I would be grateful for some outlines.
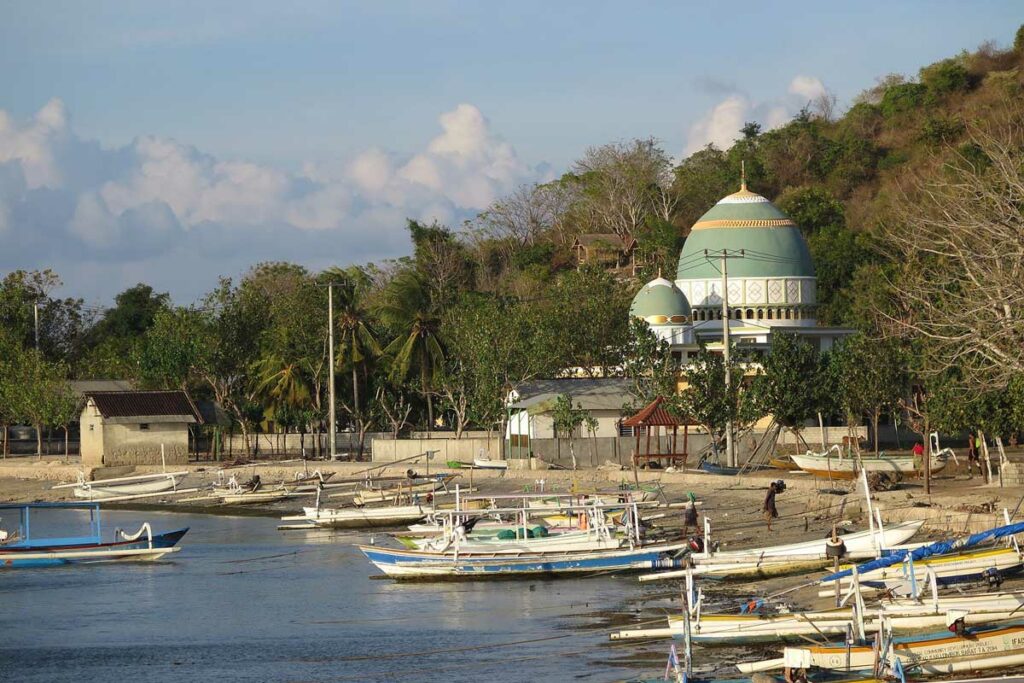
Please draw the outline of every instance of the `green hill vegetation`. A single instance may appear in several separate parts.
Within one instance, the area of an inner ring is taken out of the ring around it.
[[[508,388],[573,367],[592,375],[634,368],[639,375],[676,370],[634,356],[665,351],[640,343],[625,314],[634,291],[659,272],[672,273],[690,225],[722,196],[736,191],[743,163],[750,188],[772,200],[801,225],[816,265],[821,324],[856,327],[870,343],[856,347],[858,362],[877,363],[879,356],[900,358],[887,388],[862,402],[833,403],[828,410],[860,420],[901,404],[915,416],[954,430],[995,420],[1002,434],[1023,428],[1024,417],[1009,397],[1024,397],[1024,123],[1024,27],[1011,48],[988,45],[923,67],[915,76],[885,75],[839,116],[834,98],[821,97],[784,126],[768,131],[748,122],[731,149],[708,147],[675,164],[656,140],[643,139],[595,145],[555,182],[520,188],[460,227],[408,221],[411,257],[314,273],[293,263],[260,263],[238,281],[225,280],[200,303],[180,308],[143,283],[122,293],[109,311],[90,311],[80,300],[51,298],[58,276],[49,272],[10,272],[0,287],[0,423],[67,424],[67,400],[47,402],[53,391],[31,378],[132,378],[149,387],[181,387],[221,402],[243,433],[266,429],[323,430],[326,416],[327,283],[334,284],[339,400],[342,427],[403,431],[442,419],[446,428],[496,427],[502,420],[502,398]],[[855,395],[851,371],[834,380],[834,394]],[[37,352],[32,303],[41,304]],[[956,401],[965,391],[977,400]]]

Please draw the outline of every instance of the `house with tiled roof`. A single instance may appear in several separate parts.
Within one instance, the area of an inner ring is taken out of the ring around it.
[[[81,453],[83,466],[115,466],[134,465],[183,464],[188,463],[190,428],[203,423],[203,416],[185,391],[94,391],[85,394],[85,404],[81,416]]]

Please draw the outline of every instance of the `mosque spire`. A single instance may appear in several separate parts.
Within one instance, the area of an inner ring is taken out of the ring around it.
[[[741,186],[740,191],[747,191],[746,177],[745,170],[745,160],[741,160]]]

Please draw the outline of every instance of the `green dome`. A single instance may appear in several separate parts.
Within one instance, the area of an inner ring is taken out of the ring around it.
[[[652,325],[660,325],[685,324],[689,322],[691,311],[690,305],[685,295],[670,281],[662,277],[658,277],[645,285],[635,296],[629,310],[631,316],[640,318]]]
[[[728,265],[729,276],[745,278],[773,277],[815,277],[814,266],[805,240],[796,223],[765,198],[747,190],[744,185],[740,191],[722,199],[694,224],[681,252],[677,272],[677,279],[720,279],[719,259],[712,254],[705,258],[704,252],[738,251],[745,250],[744,258],[730,259]]]

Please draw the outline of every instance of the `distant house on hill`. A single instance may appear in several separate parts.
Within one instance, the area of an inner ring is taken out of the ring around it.
[[[625,270],[631,275],[635,275],[638,264],[636,251],[637,241],[631,237],[624,239],[612,233],[592,233],[579,235],[574,241],[572,247],[575,255],[578,268],[587,265],[595,265],[608,270]]]
[[[189,456],[189,430],[191,425],[203,423],[202,414],[184,391],[93,391],[85,394],[86,403],[81,415],[81,453],[83,466],[153,465],[161,463],[161,445],[168,464],[186,464]]]

